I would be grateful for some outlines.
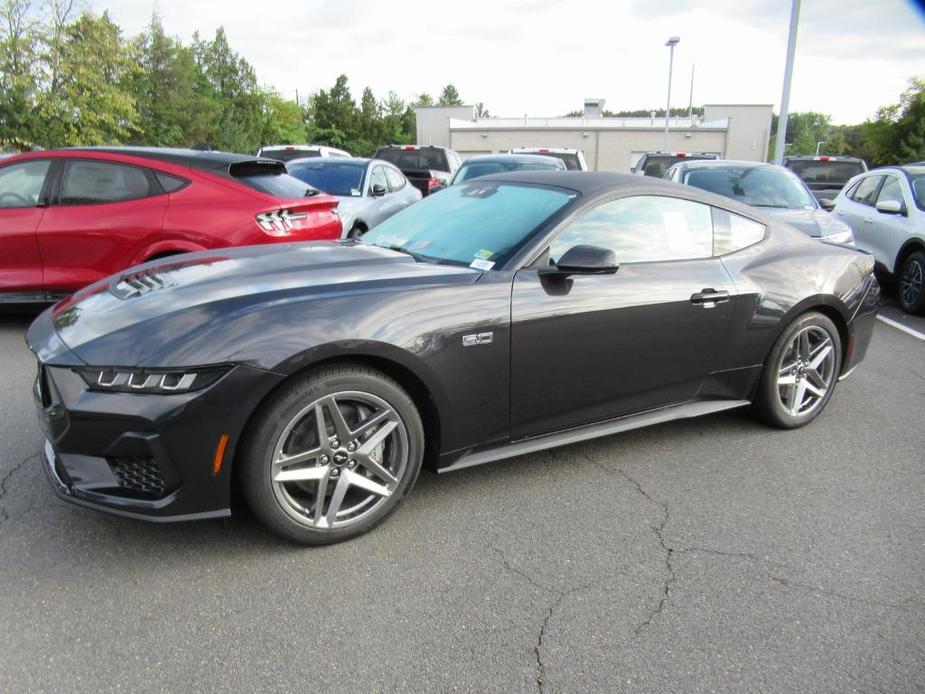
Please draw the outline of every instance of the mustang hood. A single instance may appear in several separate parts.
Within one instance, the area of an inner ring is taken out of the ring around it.
[[[138,266],[90,286],[50,309],[37,322],[48,319],[62,342],[81,361],[95,365],[136,366],[170,346],[200,337],[207,332],[221,329],[231,321],[261,309],[293,302],[322,300],[366,293],[378,295],[425,286],[474,282],[481,273],[465,267],[416,262],[411,256],[373,246],[351,243],[326,242],[301,244],[277,244],[188,254]]]

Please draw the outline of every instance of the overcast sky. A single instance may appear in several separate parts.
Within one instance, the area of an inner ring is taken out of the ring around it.
[[[355,98],[367,84],[381,99],[390,88],[406,99],[423,91],[436,95],[447,82],[454,83],[467,104],[482,100],[494,116],[556,116],[580,108],[585,97],[604,97],[611,111],[665,106],[669,50],[663,45],[671,34],[682,37],[675,54],[672,106],[688,105],[691,67],[695,64],[694,103],[774,103],[780,102],[790,2],[784,0],[481,0],[415,2],[372,0],[269,0],[262,3],[215,0],[91,0],[95,11],[107,10],[129,35],[141,31],[156,9],[169,33],[188,40],[196,29],[208,37],[222,24],[232,46],[254,65],[261,83],[275,87],[291,99],[331,85],[340,73],[347,74]],[[836,123],[856,123],[874,115],[878,106],[895,102],[911,76],[925,76],[925,19],[912,0],[803,0],[790,109],[830,113]]]

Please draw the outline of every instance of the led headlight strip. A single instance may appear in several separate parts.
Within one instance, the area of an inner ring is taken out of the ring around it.
[[[130,369],[118,367],[89,367],[76,370],[91,389],[100,391],[151,394],[166,394],[183,393],[205,388],[220,379],[232,367],[224,365],[221,366],[182,370],[166,369]]]

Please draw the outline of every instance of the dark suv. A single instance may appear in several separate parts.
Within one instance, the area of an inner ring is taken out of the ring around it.
[[[864,173],[868,170],[865,160],[859,158],[842,156],[828,156],[794,155],[783,158],[782,164],[796,173],[806,184],[817,200],[834,200],[847,182],[855,176]]]
[[[661,178],[672,166],[680,161],[695,160],[714,160],[719,158],[716,154],[699,152],[660,152],[645,152],[632,169],[632,173],[636,174]]]
[[[451,149],[439,146],[399,145],[388,145],[379,148],[373,158],[386,161],[397,167],[416,188],[425,196],[448,185],[461,163],[461,159],[457,153]]]

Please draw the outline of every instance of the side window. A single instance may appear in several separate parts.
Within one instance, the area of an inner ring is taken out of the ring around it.
[[[737,251],[759,242],[765,237],[766,227],[761,223],[721,209],[713,208],[714,237],[713,246],[713,255],[720,256]]]
[[[172,193],[181,189],[187,185],[189,181],[185,179],[158,171],[154,171],[155,176],[160,185],[166,193]]]
[[[864,178],[854,191],[853,200],[859,203],[872,206],[874,205],[879,186],[884,177],[881,175],[873,175]]]
[[[604,203],[586,213],[570,225],[552,242],[549,256],[554,263],[570,248],[580,243],[612,249],[619,263],[632,263],[704,258],[710,257],[713,252],[713,228],[710,207],[699,203],[664,196],[635,196]]]
[[[33,207],[38,204],[45,178],[51,163],[49,159],[40,159],[13,164],[0,168],[0,208],[12,208]]]
[[[389,190],[384,168],[381,166],[374,166],[370,177],[369,190],[371,193],[376,185],[381,186],[385,191]]]
[[[400,190],[405,186],[405,178],[397,170],[390,168],[385,168],[386,175],[389,183],[390,190],[393,192]]]
[[[148,177],[142,168],[132,166],[100,161],[82,160],[69,160],[65,167],[59,200],[60,205],[72,205],[109,203],[146,197],[153,193]]]
[[[878,203],[886,201],[895,201],[903,205],[905,204],[901,185],[899,180],[894,176],[886,176],[884,183],[880,191],[876,201]]]

